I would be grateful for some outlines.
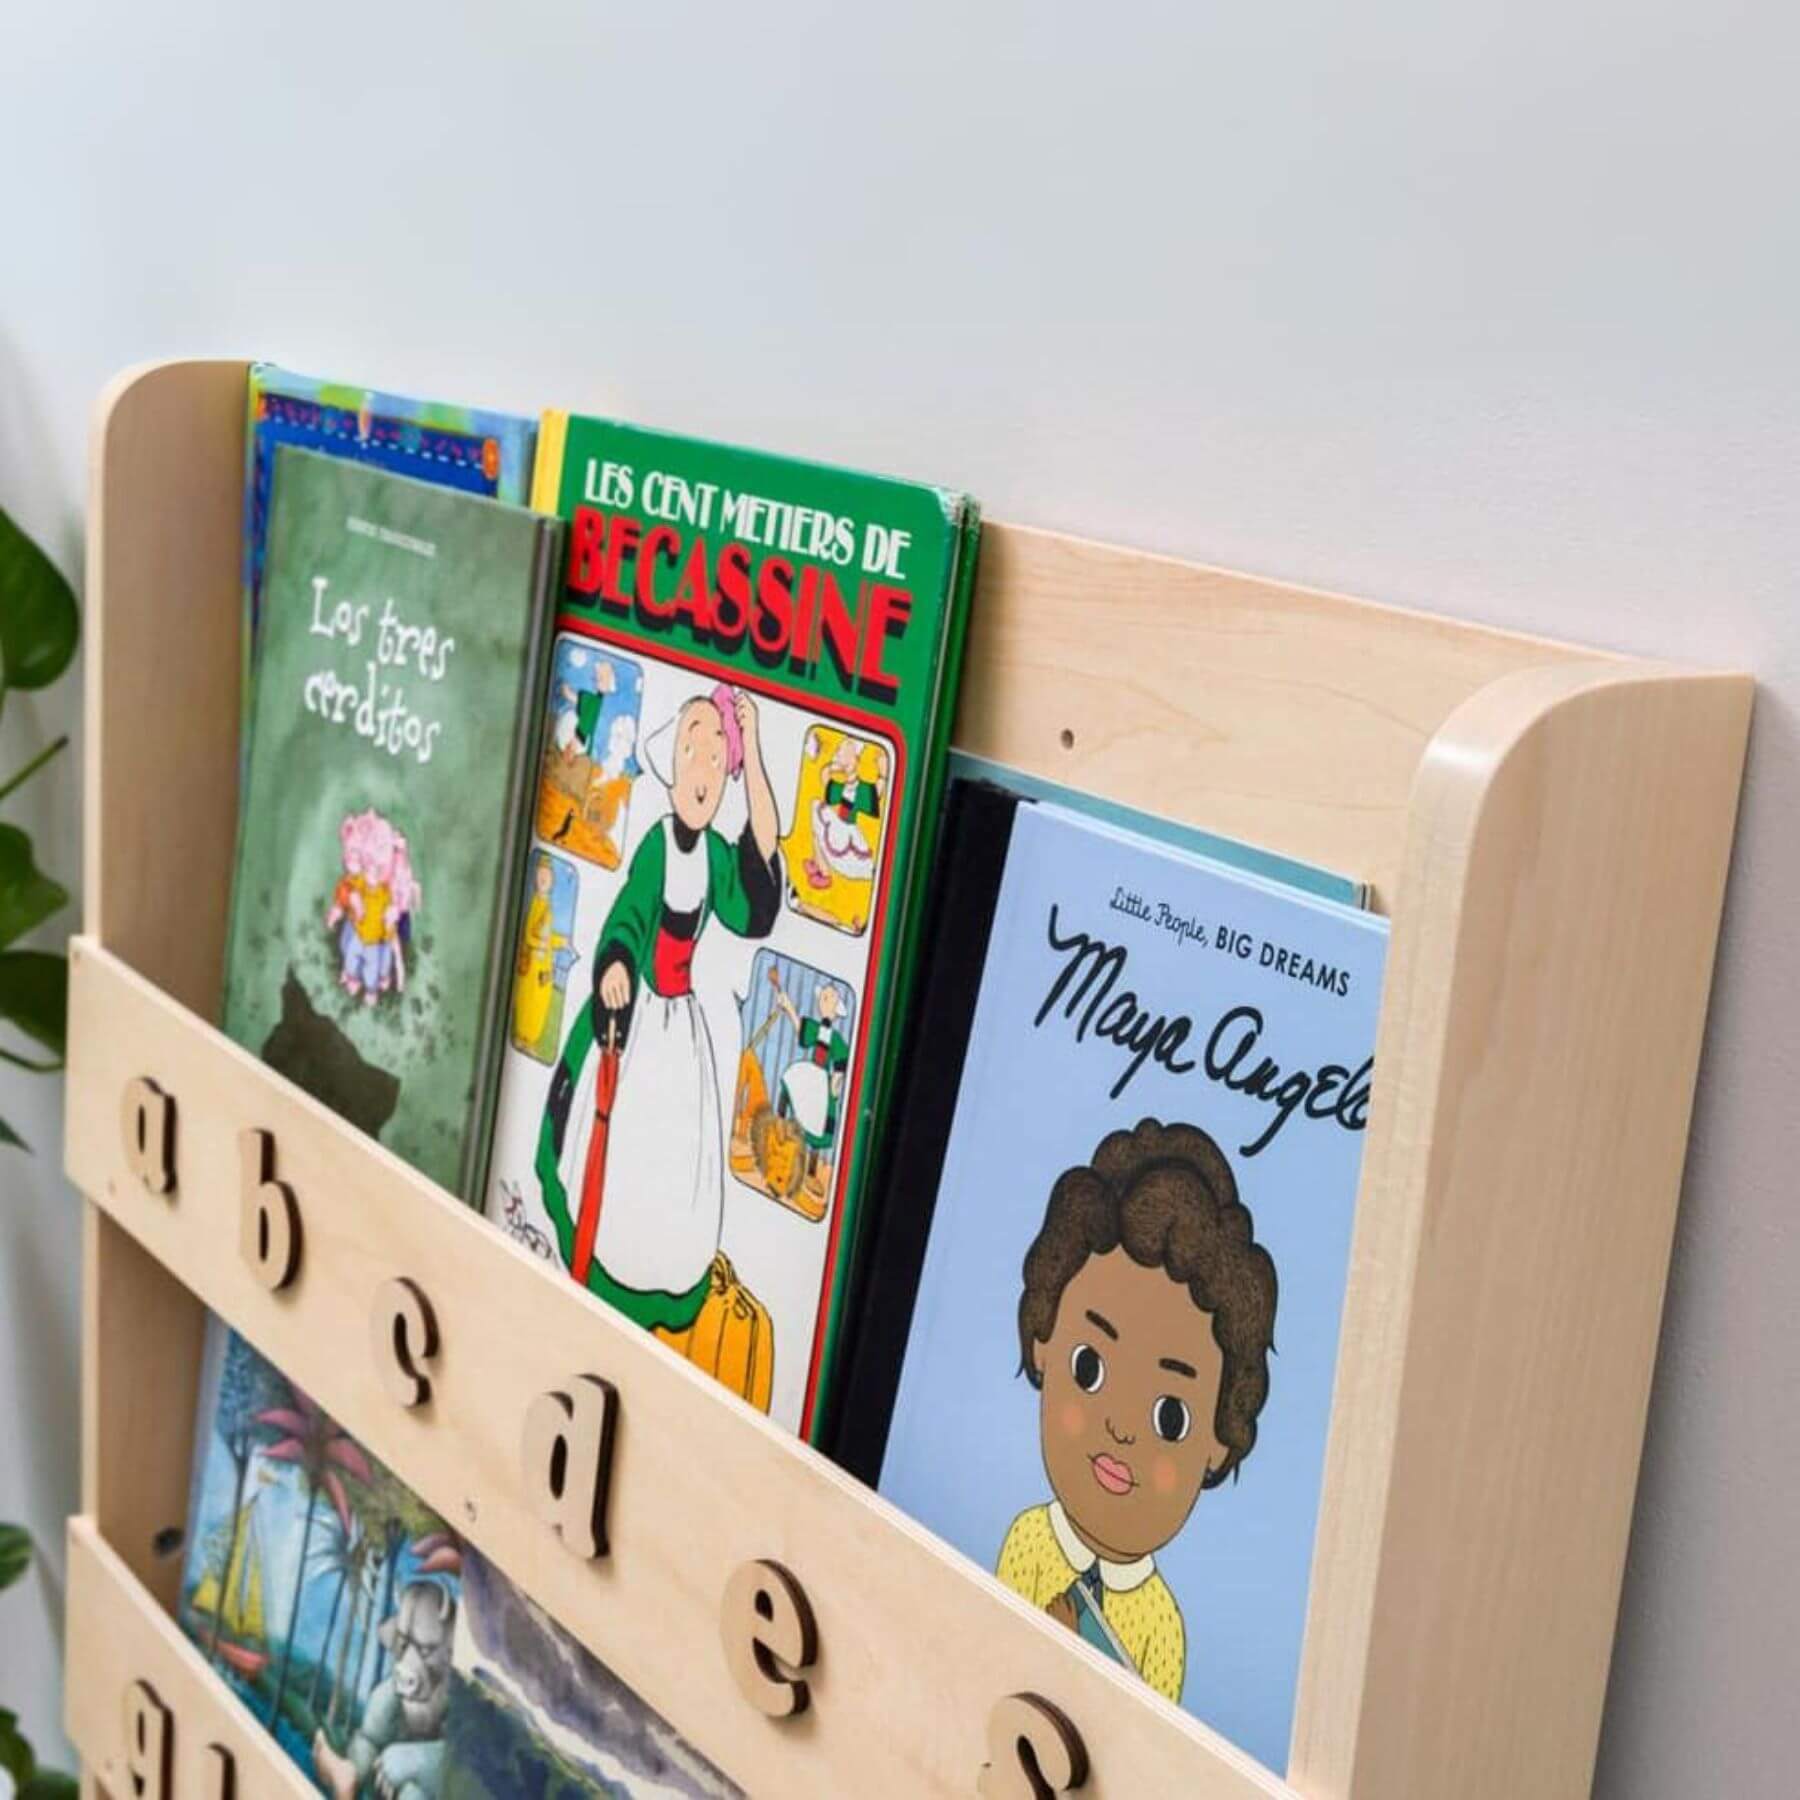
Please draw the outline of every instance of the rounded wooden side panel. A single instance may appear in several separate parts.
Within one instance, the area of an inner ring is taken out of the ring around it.
[[[216,1017],[235,841],[242,662],[241,557],[248,363],[240,359],[162,362],[126,371],[109,384],[96,405],[91,434],[85,665],[85,930],[204,1018]]]
[[[1290,1778],[1312,1800],[1544,1800],[1587,1794],[1591,1781],[1752,696],[1749,678],[1608,662],[1533,670],[1498,680],[1451,716],[1424,757],[1414,792],[1378,1046],[1376,1092],[1358,1211]]]

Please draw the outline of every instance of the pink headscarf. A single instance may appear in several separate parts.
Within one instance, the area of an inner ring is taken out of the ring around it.
[[[743,767],[744,757],[743,735],[735,704],[736,697],[734,689],[726,683],[719,683],[708,697],[719,713],[726,746],[726,769],[728,777],[736,777]]]

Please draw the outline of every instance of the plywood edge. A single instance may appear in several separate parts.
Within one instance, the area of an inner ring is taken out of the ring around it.
[[[295,1380],[514,1581],[752,1793],[912,1795],[971,1792],[986,1751],[989,1708],[1011,1693],[1041,1693],[1078,1725],[1092,1760],[1095,1798],[1179,1789],[1199,1800],[1296,1800],[1280,1779],[1111,1664],[873,1494],[587,1295],[85,939],[73,946],[70,1173],[115,1225]],[[605,1376],[620,1396],[603,1559],[579,1562],[533,1511],[521,1478],[521,1427],[531,1400],[586,1372]],[[721,1609],[731,1575],[749,1559],[779,1561],[806,1588],[822,1645],[807,1714],[778,1727],[748,1707],[721,1650]],[[263,1289],[237,1252],[237,1135],[247,1126],[273,1133],[278,1173],[298,1194],[306,1247],[297,1283],[276,1295]],[[430,1300],[440,1336],[429,1403],[407,1411],[394,1403],[368,1346],[372,1298],[397,1274],[415,1281]],[[176,1097],[182,1124],[174,1201],[139,1186],[127,1165],[117,1120],[123,1084],[145,1072]]]
[[[240,636],[238,614],[247,362],[240,358],[143,363],[113,378],[95,404],[90,433],[84,734],[84,926],[204,1011],[219,982],[212,917],[222,914],[235,812]],[[188,905],[172,904],[177,868],[191,869]]]
[[[1017,580],[1010,565],[1015,561],[1034,564],[1052,558],[1086,563],[1096,569],[1133,565],[1149,578],[1169,582],[1188,582],[1225,588],[1249,584],[1323,611],[1348,608],[1373,629],[1429,629],[1458,640],[1483,640],[1527,651],[1534,661],[1561,662],[1572,658],[1607,663],[1633,661],[1626,653],[1580,647],[1550,636],[1471,621],[1448,612],[1347,594],[1343,591],[1237,569],[1170,552],[1119,544],[1045,526],[983,519],[983,555],[996,544],[1005,568],[995,579]]]
[[[126,1692],[133,1683],[147,1682],[168,1712],[172,1733],[171,1792],[180,1797],[211,1792],[204,1779],[208,1747],[220,1745],[233,1757],[237,1793],[258,1800],[265,1796],[317,1797],[318,1790],[284,1754],[263,1725],[217,1675],[106,1542],[91,1519],[77,1515],[67,1525],[67,1549],[65,1725],[83,1760],[85,1778],[104,1792],[126,1795],[145,1792],[131,1779],[124,1728]]]
[[[1586,1794],[1594,1752],[1753,690],[1748,676],[1608,660],[1523,671],[1490,684],[1449,718],[1423,758],[1413,796],[1382,1020],[1292,1758],[1294,1782],[1319,1800],[1397,1800],[1455,1792],[1465,1800]]]

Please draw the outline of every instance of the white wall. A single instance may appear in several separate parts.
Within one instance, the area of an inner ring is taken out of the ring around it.
[[[1800,1256],[1790,1184],[1800,1161],[1793,894],[1800,883],[1800,616],[1793,475],[1800,446],[1800,238],[1790,190],[1800,134],[1791,88],[1800,31],[1793,9],[1739,0],[1237,5],[816,5],[388,4],[58,0],[8,20],[0,58],[0,495],[75,565],[88,401],[117,365],[167,352],[256,352],[302,368],[524,408],[554,400],[970,486],[993,513],[1515,626],[1756,670],[1763,688],[1601,1762],[1606,1800],[1787,1794],[1793,1765],[1781,1742],[1800,1677],[1800,1561],[1790,1553],[1800,1422],[1790,1397]],[[73,1493],[73,1233],[46,1164],[0,1166],[0,1420],[19,1407],[39,1459],[21,1471],[0,1439],[0,1515],[22,1495],[46,1529]],[[0,1632],[0,1699],[30,1680],[11,1628]],[[58,1134],[42,1091],[29,1124],[47,1147]]]

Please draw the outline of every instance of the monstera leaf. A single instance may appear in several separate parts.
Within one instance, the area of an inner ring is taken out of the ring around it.
[[[57,912],[70,899],[66,889],[36,868],[30,837],[16,827],[0,824],[0,950],[6,947]]]
[[[49,1072],[61,1066],[66,1032],[67,964],[61,954],[12,948],[20,938],[48,920],[68,902],[68,891],[38,868],[29,836],[13,825],[0,825],[0,1021],[50,1054],[43,1059],[0,1045],[0,1061],[31,1072]],[[0,705],[9,690],[35,690],[46,686],[69,668],[79,637],[79,616],[74,591],[41,550],[0,509]],[[63,736],[29,759],[22,768],[0,783],[0,800],[4,800],[66,745]],[[0,1117],[0,1147],[25,1147],[17,1132]],[[23,1777],[14,1770],[18,1793],[26,1793]]]
[[[0,508],[0,689],[36,690],[48,685],[65,671],[73,657],[79,634],[79,615],[73,589],[44,554]]]
[[[31,1542],[29,1534],[22,1526],[12,1523],[0,1523],[0,1591],[11,1586],[24,1574],[31,1557]]]

